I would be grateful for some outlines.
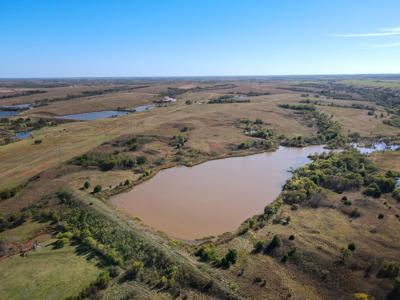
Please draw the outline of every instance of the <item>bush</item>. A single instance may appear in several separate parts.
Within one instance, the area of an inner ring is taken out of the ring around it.
[[[264,253],[269,254],[271,254],[274,250],[275,249],[281,247],[282,243],[281,240],[278,235],[274,235],[274,236],[270,242],[264,250]]]
[[[100,185],[96,185],[93,190],[93,193],[97,193],[101,192],[102,188],[102,186]]]
[[[361,216],[361,213],[359,209],[357,208],[356,208],[350,213],[350,217],[353,218],[357,218]]]
[[[400,263],[394,262],[386,262],[381,268],[378,272],[377,277],[384,278],[394,278],[398,276],[400,276]]]
[[[100,273],[96,280],[95,285],[100,289],[105,289],[107,287],[110,280],[110,275],[108,271],[103,271],[105,272]]]
[[[348,249],[353,252],[355,251],[356,247],[354,243],[350,243],[348,246]]]
[[[67,243],[68,245],[68,239],[66,238],[60,238],[62,239],[58,239],[54,244],[54,248],[58,249],[63,248]]]
[[[395,188],[396,184],[396,180],[393,178],[382,175],[375,175],[367,178],[367,182],[373,184],[375,183],[379,188],[379,190],[383,193],[388,193],[392,192]]]
[[[369,185],[368,186],[364,192],[365,195],[375,197],[373,198],[378,198],[380,197],[382,193],[378,185],[374,182]]]
[[[139,274],[144,271],[144,266],[143,262],[136,260],[134,260],[131,265],[131,267],[127,272],[125,276],[126,278],[131,280],[136,279]]]
[[[231,264],[235,264],[237,260],[237,251],[234,249],[229,249],[228,252],[225,257]]]
[[[264,246],[264,243],[261,241],[259,241],[255,243],[254,246],[254,252],[257,253],[261,252]]]
[[[144,156],[139,156],[138,158],[137,156],[136,162],[138,165],[142,165],[146,163],[147,162],[147,158]]]
[[[392,194],[393,198],[398,202],[400,202],[400,188],[398,188],[394,190]]]
[[[211,261],[216,262],[219,260],[218,257],[215,246],[211,244],[203,246],[194,254],[199,257],[200,257],[201,260],[205,262]]]

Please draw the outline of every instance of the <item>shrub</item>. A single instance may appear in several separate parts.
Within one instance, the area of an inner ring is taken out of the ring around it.
[[[264,244],[262,241],[259,241],[255,243],[254,246],[254,252],[257,253],[261,252],[262,248],[263,250]]]
[[[58,249],[62,248],[68,243],[68,239],[66,238],[60,238],[62,239],[58,239],[54,244],[54,248]]]
[[[203,261],[206,262],[211,261],[216,262],[218,261],[218,257],[215,246],[211,244],[203,246],[194,254],[197,256]]]
[[[108,268],[108,271],[111,277],[114,278],[118,276],[119,276],[120,272],[120,268],[116,266],[112,266]]]
[[[375,197],[373,198],[378,198],[380,197],[382,193],[378,185],[374,182],[369,185],[368,186],[364,192],[365,195]]]
[[[90,187],[90,182],[89,181],[85,181],[83,186],[86,190],[87,189]]]
[[[295,236],[294,235],[290,235],[289,238],[289,240],[294,240],[295,238]]]
[[[282,243],[281,240],[278,235],[274,235],[274,236],[270,242],[264,250],[264,253],[269,254],[271,254],[274,250],[275,249],[281,247]]]
[[[355,208],[355,209],[351,211],[350,216],[352,218],[357,218],[361,216],[361,213],[359,209],[357,208]]]
[[[380,213],[378,216],[378,219],[383,219],[384,218],[384,214]]]
[[[93,190],[93,193],[97,193],[101,192],[102,188],[102,186],[100,185],[96,185]]]
[[[261,278],[257,276],[253,279],[254,284],[255,283],[261,283],[262,282],[262,278]]]
[[[383,278],[394,278],[398,276],[400,276],[400,263],[396,262],[386,262],[381,268],[378,272],[377,276]]]
[[[136,260],[134,260],[131,265],[131,267],[127,272],[126,277],[129,279],[133,279],[137,278],[138,275],[144,270],[144,266],[143,262]]]
[[[372,184],[375,183],[379,188],[379,190],[383,193],[388,193],[393,191],[396,185],[396,181],[394,178],[383,176],[385,175],[375,175],[367,178],[367,182]]]
[[[355,251],[356,247],[354,243],[350,243],[348,246],[348,249],[353,252]]]
[[[400,202],[400,188],[398,188],[394,190],[392,194],[393,198],[398,202]]]
[[[138,157],[137,157],[136,161],[138,165],[142,165],[146,163],[147,162],[147,158],[144,156],[140,156]]]
[[[100,289],[105,289],[107,287],[110,280],[110,275],[108,271],[102,271],[104,272],[100,273],[96,280],[95,285]]]
[[[225,257],[231,264],[235,264],[237,260],[237,251],[234,249],[229,249],[228,252]]]

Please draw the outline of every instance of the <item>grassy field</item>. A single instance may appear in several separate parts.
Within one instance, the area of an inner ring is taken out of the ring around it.
[[[400,89],[400,81],[396,80],[341,80],[340,83],[355,85],[362,86],[370,87],[387,88]]]
[[[89,261],[87,255],[76,255],[76,247],[72,246],[66,246],[61,249],[53,249],[51,243],[55,241],[50,239],[47,243],[41,244],[37,250],[31,251],[27,257],[14,256],[5,260],[0,263],[0,299],[64,299],[69,296],[76,296],[85,287],[95,280],[100,271],[96,266],[96,261]]]
[[[33,221],[28,221],[22,225],[12,229],[4,231],[0,233],[0,241],[6,242],[8,243],[23,242],[27,240],[29,240],[37,236],[37,233],[49,226],[49,222],[42,223]]]

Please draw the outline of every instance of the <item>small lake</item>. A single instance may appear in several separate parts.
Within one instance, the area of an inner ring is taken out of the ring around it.
[[[130,112],[122,111],[108,110],[110,111],[104,111],[90,112],[77,114],[73,114],[60,116],[60,118],[74,120],[84,121],[88,121],[106,118],[122,116],[122,115],[126,115]]]
[[[141,105],[125,111],[121,110],[115,110],[103,111],[91,112],[75,114],[71,114],[67,115],[59,116],[59,118],[67,119],[71,120],[88,121],[107,118],[113,117],[117,117],[121,116],[126,115],[133,112],[142,112],[150,110],[156,107],[154,104],[147,104],[145,105]]]
[[[353,144],[353,147],[357,149],[360,153],[365,154],[370,154],[374,152],[381,151],[394,151],[398,149],[400,149],[400,146],[398,145],[387,145],[386,143],[382,142],[378,143],[375,143],[369,147],[367,146],[361,146],[357,144]]]
[[[4,110],[0,110],[0,118],[4,118],[18,115],[20,111]]]
[[[18,139],[25,139],[29,137],[30,137],[31,133],[30,131],[24,131],[22,132],[16,132],[15,137]]]
[[[311,154],[324,152],[323,146],[311,146],[303,148],[295,148],[281,147],[276,151],[242,157],[236,157],[209,161],[193,167],[175,167],[161,171],[149,180],[135,187],[131,191],[117,195],[110,200],[112,204],[135,217],[142,219],[144,223],[175,237],[186,239],[191,239],[220,234],[224,232],[236,230],[244,220],[256,214],[262,213],[265,206],[275,200],[280,193],[283,185],[292,174],[288,171],[292,168],[297,168],[309,162],[308,156]]]
[[[156,105],[152,104],[147,104],[145,105],[141,105],[134,108],[134,111],[137,112],[141,112],[145,111],[150,110],[156,107]]]

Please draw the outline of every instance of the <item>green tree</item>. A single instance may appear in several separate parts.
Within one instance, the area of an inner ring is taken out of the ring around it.
[[[93,190],[93,193],[97,193],[101,192],[102,188],[102,186],[100,185],[96,185]]]

